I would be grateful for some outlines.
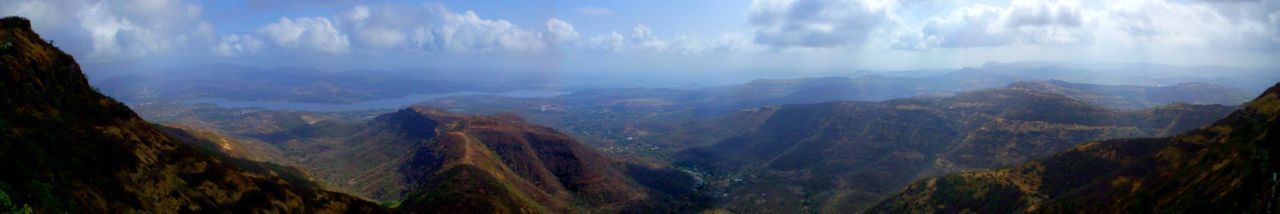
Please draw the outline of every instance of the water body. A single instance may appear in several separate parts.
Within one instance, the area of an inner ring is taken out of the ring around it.
[[[360,102],[343,104],[321,103],[295,102],[257,101],[238,101],[221,98],[207,98],[190,100],[186,103],[207,103],[226,108],[240,108],[257,107],[275,110],[323,111],[349,111],[375,109],[392,109],[401,108],[412,104],[445,97],[476,95],[485,95],[528,98],[551,97],[567,94],[569,92],[561,91],[529,90],[516,90],[505,92],[483,92],[469,91],[445,93],[423,94],[412,94],[404,97],[379,99]]]

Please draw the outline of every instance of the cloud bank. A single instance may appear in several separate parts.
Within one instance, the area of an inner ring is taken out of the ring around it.
[[[1186,48],[1243,54],[1258,53],[1274,54],[1280,50],[1280,1],[1099,0],[1095,1],[1059,0],[1042,1],[1018,0],[1006,2],[862,0],[755,0],[746,5],[743,21],[723,24],[742,26],[737,30],[718,32],[677,32],[652,27],[643,19],[626,25],[578,28],[573,23],[594,20],[574,20],[552,15],[534,20],[506,20],[471,10],[454,10],[439,2],[345,2],[331,14],[275,17],[268,22],[255,24],[243,32],[221,32],[207,17],[204,2],[184,0],[147,0],[125,1],[76,0],[56,1],[22,0],[0,0],[0,15],[28,16],[42,33],[73,53],[94,62],[178,55],[236,58],[266,53],[289,55],[374,55],[482,53],[584,54],[603,55],[618,53],[659,55],[790,54],[811,54],[896,52],[922,55],[955,50],[1009,50],[1071,48],[1119,52],[1150,49],[1171,50]],[[579,18],[608,19],[631,14],[616,14],[610,8],[591,6],[568,7]]]

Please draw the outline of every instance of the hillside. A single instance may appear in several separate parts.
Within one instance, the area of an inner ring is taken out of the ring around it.
[[[261,163],[210,154],[171,138],[141,119],[127,107],[90,87],[74,59],[45,41],[32,31],[29,20],[15,17],[0,19],[0,38],[4,45],[0,49],[0,110],[0,144],[0,202],[0,212],[80,213],[152,212],[165,213],[188,212],[231,212],[336,213],[343,212],[376,213],[385,211],[377,205],[346,195],[324,191],[308,183],[276,175],[283,172]]]
[[[1159,136],[1194,129],[1230,112],[1233,107],[1178,104],[1135,111],[1116,111],[1055,94],[1023,89],[1005,88],[961,93],[953,96],[912,98],[877,102],[839,102],[786,106],[770,111],[756,111],[768,118],[747,130],[719,131],[714,133],[742,133],[709,146],[686,150],[677,157],[680,162],[719,175],[720,182],[711,181],[726,192],[719,205],[733,211],[796,212],[851,212],[864,209],[918,178],[950,173],[999,167],[1049,155],[1086,141],[1131,137]]]
[[[454,114],[431,108],[414,107],[383,115],[364,123],[321,122],[269,135],[262,139],[280,146],[286,157],[340,188],[371,198],[384,201],[400,201],[402,211],[439,211],[469,213],[560,213],[575,210],[623,211],[634,209],[679,209],[690,204],[672,204],[692,195],[691,187],[668,188],[694,182],[692,178],[678,172],[663,182],[647,182],[631,178],[673,170],[660,168],[641,168],[613,160],[553,129],[527,123],[513,115],[470,115]]]
[[[464,96],[440,98],[423,104],[458,112],[488,114],[511,112],[531,121],[561,130],[588,144],[616,154],[664,158],[666,151],[714,143],[722,140],[691,129],[706,130],[711,127],[688,124],[705,122],[707,118],[722,118],[743,109],[752,109],[779,105],[850,101],[874,102],[923,96],[928,97],[947,96],[975,90],[994,88],[1019,89],[1066,96],[1089,104],[1115,109],[1134,110],[1159,107],[1179,103],[1234,106],[1247,101],[1251,94],[1225,86],[1197,83],[1171,84],[1164,86],[1136,85],[1104,85],[1048,80],[1059,77],[1080,79],[1094,74],[1081,71],[1031,67],[1023,69],[989,67],[965,69],[946,73],[911,77],[871,74],[854,77],[829,77],[786,79],[762,79],[735,85],[689,89],[632,88],[582,90],[561,96],[545,98],[519,98],[488,96]]]
[[[869,211],[876,213],[953,213],[959,212],[1002,213],[1018,212],[1075,213],[1189,212],[1194,213],[1260,213],[1280,211],[1276,190],[1277,159],[1270,157],[1280,153],[1280,138],[1280,83],[1238,110],[1208,126],[1170,137],[1145,139],[1126,139],[1087,143],[1051,157],[997,170],[953,174],[914,182],[899,193],[883,201]]]
[[[1205,83],[1183,83],[1166,86],[1105,85],[1074,83],[1057,80],[1050,80],[1046,81],[1026,81],[1012,83],[1006,87],[1040,91],[1059,94],[1090,103],[1116,109],[1137,109],[1153,107],[1175,103],[1235,105],[1247,101],[1251,98],[1249,93],[1237,89]]]

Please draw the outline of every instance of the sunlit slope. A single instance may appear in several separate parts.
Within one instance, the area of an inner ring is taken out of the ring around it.
[[[587,211],[617,212],[622,211],[688,209],[690,205],[679,200],[691,196],[693,178],[677,172],[662,182],[643,182],[654,180],[640,176],[672,172],[669,168],[640,168],[609,158],[554,129],[529,123],[511,114],[485,115],[455,114],[428,107],[412,107],[379,116],[363,123],[319,122],[268,135],[265,139],[282,147],[285,155],[324,179],[345,190],[379,200],[400,203],[399,210],[406,212],[487,213],[557,213]]]

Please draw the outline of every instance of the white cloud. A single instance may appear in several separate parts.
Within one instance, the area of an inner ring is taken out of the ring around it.
[[[826,47],[857,46],[866,41],[870,34],[891,19],[887,3],[858,0],[754,0],[748,11],[749,22],[755,30],[754,42],[775,47]]]
[[[352,10],[348,11],[345,15],[348,19],[355,21],[362,21],[370,17],[371,15],[370,9],[364,5],[356,5]]]
[[[1175,2],[1158,0],[1110,1],[1094,24],[1098,25],[1094,31],[1098,34],[1102,44],[1109,45],[1140,46],[1159,46],[1182,47],[1195,46],[1221,48],[1256,48],[1256,46],[1273,46],[1278,43],[1264,44],[1268,28],[1275,29],[1277,25],[1267,25],[1264,20],[1247,19],[1234,19],[1229,16],[1237,16],[1241,14],[1226,14],[1211,4],[1199,2]]]
[[[250,54],[254,54],[258,52],[263,45],[263,42],[255,37],[250,35],[236,34],[222,36],[221,41],[210,49],[215,54],[223,56],[234,56]]]
[[[504,50],[533,51],[545,49],[545,45],[540,33],[524,30],[505,20],[492,20],[480,18],[474,11],[467,11],[463,13],[454,13],[450,11],[443,10],[440,26],[433,31],[434,36],[441,41],[441,49],[448,51],[481,51]]]
[[[552,40],[558,42],[566,42],[578,39],[579,35],[576,31],[572,25],[562,20],[553,18],[546,21],[547,30],[550,34]]]
[[[612,10],[608,8],[600,7],[593,7],[589,6],[587,7],[581,7],[574,9],[577,13],[588,16],[608,16],[613,14]]]
[[[546,33],[524,29],[506,20],[483,18],[471,10],[460,13],[449,10],[439,3],[427,3],[420,5],[385,4],[379,7],[357,6],[346,12],[338,20],[339,29],[350,32],[359,46],[356,47],[377,50],[394,48],[398,47],[403,50],[442,52],[505,51],[542,51],[553,42],[567,42],[577,38],[577,33],[569,23],[557,19],[547,20]]]
[[[1003,7],[977,4],[960,7],[943,16],[930,18],[917,28],[896,34],[890,39],[893,47],[909,49],[1026,46],[1090,45],[1109,48],[1142,47],[1182,47],[1239,48],[1276,46],[1276,42],[1265,42],[1269,32],[1274,32],[1275,25],[1262,20],[1244,18],[1250,15],[1224,14],[1224,11],[1242,11],[1216,8],[1215,3],[1153,0],[1100,1],[1101,6],[1086,8],[1080,2],[1071,0],[1049,1],[1032,1],[1020,0]],[[1231,16],[1238,16],[1243,18],[1233,20]],[[1239,2],[1231,4],[1249,4]]]
[[[414,50],[427,50],[434,49],[439,46],[435,44],[437,42],[433,34],[425,27],[417,27],[413,29],[411,37],[412,44],[411,44]]]
[[[1013,1],[1003,17],[1007,26],[1012,28],[1027,27],[1059,26],[1068,27],[1076,27],[1080,26],[1082,22],[1081,7],[1078,1],[1058,1],[1054,2],[1038,1],[1022,1]]]
[[[653,33],[652,29],[644,25],[638,25],[633,28],[630,36],[627,40],[632,49],[654,53],[700,54],[714,52],[735,52],[749,50],[758,50],[758,46],[751,42],[749,37],[738,34],[726,34],[718,38],[709,39],[683,35],[670,38],[662,38]],[[622,45],[615,45],[621,41],[622,34],[614,32],[607,36],[599,36],[591,38],[587,47],[600,47],[599,43],[610,42],[608,50],[616,50],[621,49]],[[600,50],[598,49],[587,49],[589,50]]]
[[[1268,15],[1269,21],[1269,26],[1273,26],[1269,30],[1270,37],[1272,42],[1276,44],[1280,44],[1280,27],[1274,27],[1276,26],[1280,26],[1280,11],[1276,11]]]
[[[731,52],[756,48],[750,37],[739,34],[727,34],[718,38],[702,38],[684,35],[667,38],[658,37],[647,26],[641,25],[634,27],[629,35],[613,32],[588,37],[582,35],[567,21],[556,18],[547,19],[541,28],[528,29],[518,26],[506,20],[496,19],[485,19],[473,11],[455,12],[437,3],[429,3],[421,6],[387,5],[380,7],[357,6],[341,14],[335,23],[340,31],[350,32],[358,48],[376,50],[398,47],[408,50],[438,52],[515,51],[547,51],[549,47],[557,46],[590,52],[613,52],[626,50],[662,53],[694,54],[712,52]]]
[[[201,19],[202,9],[198,4],[175,0],[125,1],[35,1],[14,0],[12,1],[0,1],[0,16],[16,15],[28,17],[39,31],[47,38],[57,40],[59,45],[88,60],[109,60],[146,57],[162,55],[185,48],[202,47],[213,41],[212,25]]]
[[[716,52],[737,52],[749,50],[756,47],[751,41],[749,37],[738,34],[726,34],[718,38],[708,39],[686,36],[678,36],[666,42],[666,49],[672,52],[684,54],[698,54]]]
[[[401,7],[383,6],[376,10],[364,5],[358,5],[342,13],[334,22],[339,31],[349,33],[354,43],[353,47],[377,51],[383,50],[410,49],[409,42],[413,41],[412,27],[426,19],[419,19],[420,16],[425,16],[419,11],[413,11]]]
[[[1083,29],[1084,15],[1078,2],[1070,1],[1047,2],[1043,1],[1014,1],[1007,7],[1003,8],[994,6],[978,4],[958,8],[945,16],[929,19],[917,32],[899,35],[894,45],[899,48],[920,49],[931,47],[985,47],[1021,44],[1028,45],[1062,45],[1080,43],[1090,39],[1087,29]]]
[[[266,36],[277,45],[287,48],[304,50],[330,54],[343,54],[350,51],[350,45],[347,35],[339,31],[328,18],[321,17],[304,17],[294,19],[286,18],[282,18],[278,21],[258,29],[258,32]]]
[[[667,42],[659,39],[653,34],[651,29],[644,25],[638,25],[632,29],[632,33],[630,39],[636,46],[642,49],[646,49],[658,52],[662,52],[666,50]]]
[[[407,35],[399,29],[379,26],[370,26],[372,27],[363,28],[356,32],[356,37],[363,43],[372,48],[379,49],[383,49],[392,48],[401,45],[408,40],[408,35]]]
[[[281,47],[284,55],[310,51],[329,54],[397,54],[421,52],[476,52],[499,51],[535,52],[544,51],[627,52],[662,54],[755,53],[777,51],[812,58],[834,58],[862,54],[859,50],[882,51],[887,48],[910,49],[948,49],[929,52],[973,56],[987,52],[1008,54],[984,56],[984,60],[997,60],[1030,52],[1061,52],[1063,56],[1088,51],[1095,55],[1105,52],[1118,56],[1132,56],[1139,61],[1175,50],[1202,52],[1206,55],[1235,53],[1201,61],[1210,62],[1238,56],[1272,56],[1280,47],[1280,0],[1236,1],[1126,0],[971,1],[825,0],[757,0],[750,3],[744,20],[723,25],[741,27],[721,32],[696,30],[689,32],[667,32],[662,28],[671,24],[605,27],[603,32],[570,23],[595,21],[570,19],[582,16],[552,18],[545,20],[506,20],[483,16],[477,11],[451,10],[439,3],[386,3],[353,6],[342,11],[315,17],[285,17],[258,25],[252,32],[214,32],[213,25],[202,19],[205,12],[198,2],[181,0],[102,1],[98,0],[0,0],[0,15],[28,16],[43,36],[79,58],[96,61],[165,56],[186,53],[232,56],[250,55]],[[601,7],[581,7],[573,9],[591,20],[610,15],[615,11]],[[910,56],[920,52],[892,50]]]
[[[578,46],[584,50],[591,52],[613,52],[621,50],[624,46],[626,42],[626,38],[620,33],[615,31],[608,34],[594,36],[581,41]]]

